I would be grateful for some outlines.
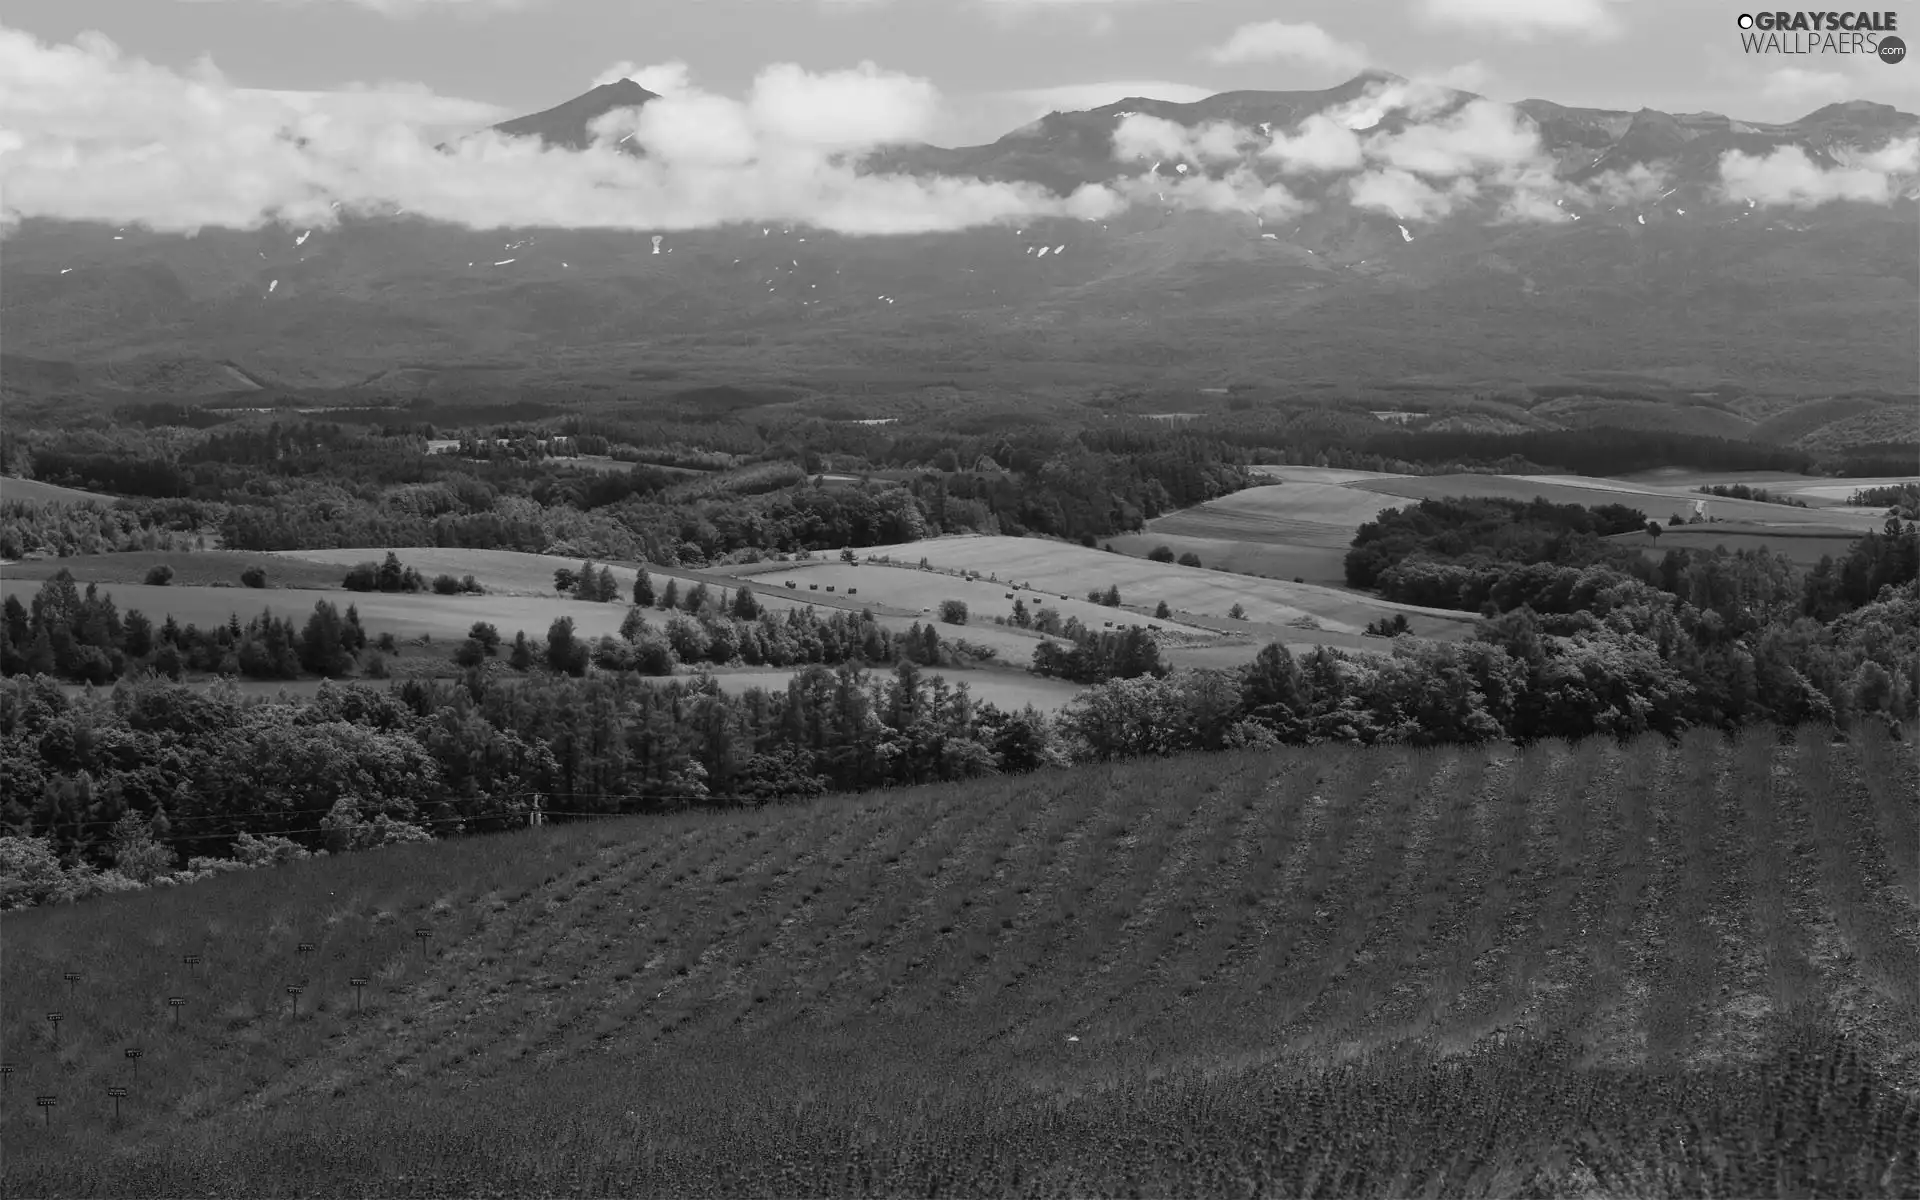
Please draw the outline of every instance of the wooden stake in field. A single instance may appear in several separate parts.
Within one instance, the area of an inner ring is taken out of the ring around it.
[[[107,1089],[109,1097],[114,1101],[114,1121],[117,1126],[120,1122],[120,1100],[128,1096],[128,1088],[120,1086],[111,1086]]]
[[[432,930],[426,926],[415,929],[415,936],[420,946],[423,962],[426,956],[427,941],[432,935]]]
[[[350,977],[349,984],[354,988],[356,995],[356,1015],[361,1011],[362,997],[362,990],[369,981],[366,977]]]
[[[78,981],[82,978],[82,973],[77,971],[65,971],[62,977],[69,983],[70,999],[73,994]]]
[[[10,1062],[5,1063],[0,1063],[0,1093],[4,1092],[6,1084],[15,1070],[15,1065]]]
[[[133,1069],[137,1079],[138,1063],[144,1052],[137,1048],[129,1048],[124,1051],[124,1057],[133,1062]]]
[[[62,1012],[48,1012],[45,1017],[52,1025],[54,1041],[57,1047],[59,1041],[58,1034],[59,1024],[64,1018]]]
[[[186,1001],[184,997],[176,997],[168,997],[167,1003],[172,1011],[173,1023],[177,1029],[180,1009],[185,1005]]]
[[[290,1014],[297,1018],[297,1005],[299,996],[304,989],[299,985],[287,985],[285,989],[290,998]]]
[[[57,1097],[49,1095],[36,1096],[36,1104],[42,1109],[46,1119],[46,1126],[50,1128],[52,1108],[57,1105]]]

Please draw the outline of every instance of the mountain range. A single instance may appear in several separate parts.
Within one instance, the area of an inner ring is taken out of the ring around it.
[[[778,219],[700,229],[468,228],[398,212],[340,211],[331,223],[176,233],[30,218],[7,234],[0,328],[8,353],[0,381],[16,397],[80,393],[210,395],[278,389],[409,397],[495,382],[613,386],[660,375],[829,386],[834,379],[986,378],[1035,390],[1102,386],[1475,388],[1633,380],[1678,390],[1724,387],[1808,397],[1867,390],[1914,395],[1920,350],[1920,189],[1914,184],[1920,117],[1878,103],[1835,103],[1781,125],[1699,114],[1571,108],[1540,99],[1494,106],[1476,95],[1368,72],[1329,90],[1227,92],[1185,105],[1132,96],[1089,111],[1054,112],[985,146],[892,145],[859,155],[861,175],[986,180],[1063,198],[1099,188],[1126,201],[1091,214],[976,221],[951,231],[856,235]],[[615,141],[608,125],[661,99],[626,79],[492,130],[575,151],[602,141],[644,158],[640,138]],[[1358,172],[1355,146],[1386,157]]]

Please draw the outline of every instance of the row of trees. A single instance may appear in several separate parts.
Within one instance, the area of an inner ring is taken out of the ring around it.
[[[46,675],[100,686],[138,671],[177,680],[185,673],[222,674],[262,680],[288,680],[308,675],[342,679],[371,661],[369,638],[353,605],[342,614],[331,602],[319,601],[302,627],[267,610],[243,623],[236,612],[224,624],[203,628],[168,617],[158,628],[137,608],[121,614],[111,597],[89,583],[82,594],[70,572],[62,570],[44,582],[28,606],[10,594],[0,606],[0,675]],[[382,634],[371,647],[389,654],[398,650],[390,634]]]

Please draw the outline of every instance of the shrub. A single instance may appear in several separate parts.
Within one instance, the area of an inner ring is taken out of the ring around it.
[[[939,606],[939,614],[940,620],[946,623],[957,625],[967,625],[969,615],[968,608],[965,602],[955,599],[942,600]]]
[[[1196,553],[1189,551],[1179,556],[1178,561],[1179,565],[1196,568],[1203,567],[1202,561]]]
[[[242,571],[240,578],[244,586],[257,589],[266,587],[266,574],[263,568],[256,566],[251,566]]]
[[[171,566],[164,564],[153,566],[146,574],[144,582],[151,586],[168,586],[176,573]]]
[[[461,583],[451,575],[443,573],[435,577],[432,582],[432,589],[434,593],[442,595],[452,595],[459,594],[461,590]]]
[[[1242,604],[1237,602],[1230,608],[1228,616],[1232,619],[1237,620],[1243,620],[1247,618]]]
[[[1164,563],[1170,563],[1175,561],[1175,553],[1168,545],[1158,545],[1149,553],[1148,558],[1152,561]]]
[[[1162,599],[1157,605],[1154,611],[1154,616],[1159,619],[1169,619],[1172,615],[1169,605]]]

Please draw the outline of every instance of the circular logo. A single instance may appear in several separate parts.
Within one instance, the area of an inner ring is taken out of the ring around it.
[[[1737,19],[1737,24],[1740,29],[1748,30],[1754,27],[1754,17],[1750,14],[1740,14]]]
[[[1900,37],[1891,35],[1881,39],[1878,44],[1877,53],[1881,61],[1890,64],[1897,64],[1904,60],[1906,49],[1904,42]]]

